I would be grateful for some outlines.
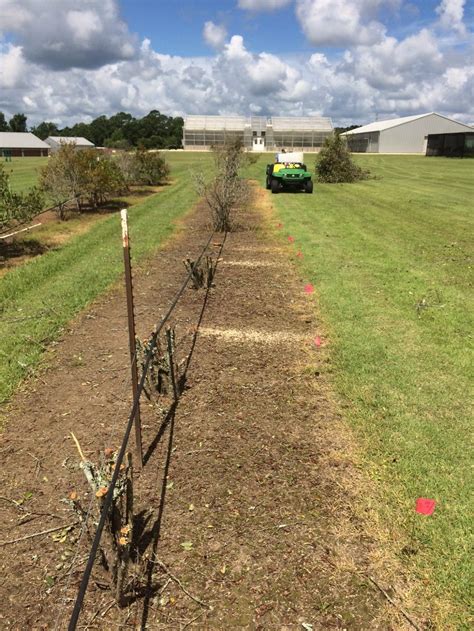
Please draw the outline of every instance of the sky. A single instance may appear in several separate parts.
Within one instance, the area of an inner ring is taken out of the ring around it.
[[[474,0],[0,0],[0,110],[8,117],[19,111],[27,114],[29,126],[47,120],[63,126],[124,110],[140,117],[155,108],[168,115],[207,114],[276,115],[319,115],[331,117],[335,125],[362,124],[377,120],[434,111],[474,125]]]

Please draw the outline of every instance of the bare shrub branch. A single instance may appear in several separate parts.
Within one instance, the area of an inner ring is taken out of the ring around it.
[[[239,177],[239,171],[244,162],[246,155],[240,142],[237,142],[213,149],[216,176],[208,183],[201,172],[194,175],[194,183],[198,194],[204,198],[211,211],[214,229],[218,232],[225,232],[230,231],[234,228],[233,217],[234,211],[239,207],[245,206],[249,198],[250,192],[247,182]]]

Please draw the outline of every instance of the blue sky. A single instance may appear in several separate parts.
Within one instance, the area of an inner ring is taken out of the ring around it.
[[[302,35],[300,26],[296,20],[292,3],[275,12],[249,12],[238,9],[236,1],[230,0],[180,0],[173,2],[162,0],[123,0],[120,4],[123,15],[132,30],[150,39],[154,48],[168,54],[190,56],[204,56],[212,54],[202,37],[202,26],[208,20],[224,25],[230,33],[238,33],[244,35],[249,49],[253,51],[263,50],[274,53],[291,53],[306,52],[317,50]],[[440,4],[439,0],[422,0],[404,3],[398,8],[382,7],[379,15],[389,34],[398,37],[408,36],[434,21],[436,7]],[[472,21],[474,10],[474,2],[465,4],[465,22]],[[327,53],[329,48],[320,47],[317,49]]]
[[[125,0],[0,0],[0,109],[8,116],[21,110],[32,124],[48,119],[62,125],[124,110],[140,116],[155,108],[167,114],[305,114],[330,116],[336,124],[366,123],[372,120],[435,111],[468,123],[474,123],[474,0]]]

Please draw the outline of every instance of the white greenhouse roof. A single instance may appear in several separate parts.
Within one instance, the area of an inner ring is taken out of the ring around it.
[[[350,131],[345,132],[340,135],[349,135],[382,131],[420,119],[424,117],[434,115],[459,124],[460,126],[467,127],[467,126],[453,119],[450,119],[434,112],[430,112],[428,113],[392,119],[377,121],[363,126]]]
[[[242,131],[247,128],[254,130],[265,130],[268,126],[272,126],[274,131],[282,132],[289,131],[332,131],[333,127],[331,119],[322,117],[275,117],[255,116],[247,117],[243,116],[209,115],[211,116],[190,115],[185,118],[184,127],[186,131],[197,131],[201,130],[220,131]]]
[[[7,149],[49,149],[49,145],[31,133],[27,132],[0,132],[0,147]]]
[[[46,141],[50,140],[57,144],[68,143],[74,144],[80,146],[87,146],[94,147],[95,145],[91,142],[85,138],[81,137],[71,137],[67,136],[63,137],[57,136],[49,136]]]
[[[242,116],[208,116],[190,115],[185,118],[184,127],[187,130],[205,130],[218,131],[222,130],[235,131],[241,131],[244,129],[247,122],[247,118]]]
[[[330,118],[320,117],[271,117],[270,122],[273,127],[273,131],[323,131],[333,131],[333,125]]]

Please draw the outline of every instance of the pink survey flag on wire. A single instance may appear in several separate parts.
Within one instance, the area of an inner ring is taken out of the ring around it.
[[[288,235],[288,242],[293,243],[294,241],[294,237],[290,235],[289,237]]]
[[[416,512],[424,515],[428,515],[428,516],[433,514],[436,506],[436,501],[432,499],[426,498],[418,498],[416,501]]]
[[[296,254],[297,257],[303,257],[303,255],[301,251],[298,251]]]
[[[322,346],[321,345],[321,337],[319,336],[317,336],[314,341],[315,345],[318,347]]]
[[[314,292],[314,286],[310,283],[309,283],[305,285],[304,289],[305,293],[310,294]]]

